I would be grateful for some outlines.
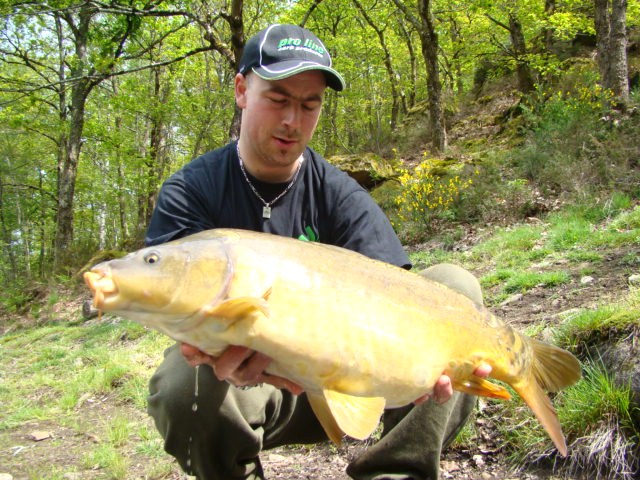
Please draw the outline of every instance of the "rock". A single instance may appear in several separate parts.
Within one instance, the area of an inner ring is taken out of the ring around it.
[[[93,305],[93,301],[92,299],[88,299],[83,302],[82,307],[82,312],[83,318],[87,319],[91,319],[97,317],[99,314],[99,310],[96,309]]]
[[[11,474],[7,473],[0,473],[0,480],[13,480],[13,476]]]
[[[630,286],[639,287],[640,287],[640,274],[633,274],[628,277],[628,282]]]
[[[285,462],[287,461],[287,457],[284,456],[279,454],[271,453],[273,454],[269,454],[268,459],[270,462],[279,463]]]
[[[581,277],[580,281],[581,285],[588,285],[593,283],[594,281],[594,277],[586,275],[586,276]]]
[[[47,439],[52,438],[52,436],[51,432],[45,431],[32,431],[28,436],[29,439],[34,441],[37,442]]]
[[[629,385],[631,390],[631,404],[629,409],[632,417],[632,420],[636,426],[640,427],[640,356],[638,352],[637,337],[637,333],[635,332],[614,344],[608,342],[600,344],[595,347],[596,351],[590,354],[592,358],[601,358],[605,367],[619,385]]]
[[[400,161],[395,159],[385,159],[373,153],[364,153],[366,154],[348,155],[337,155],[327,158],[329,162],[345,172],[365,188],[369,189],[385,180],[396,177],[399,173]]]
[[[452,472],[459,471],[460,467],[458,463],[454,461],[443,461],[442,460],[441,465],[442,470],[443,470],[450,473]]]
[[[500,305],[502,307],[518,301],[522,300],[523,296],[523,294],[519,293],[511,296],[504,300]]]
[[[83,478],[83,474],[79,472],[67,472],[61,477],[65,480],[80,480]]]

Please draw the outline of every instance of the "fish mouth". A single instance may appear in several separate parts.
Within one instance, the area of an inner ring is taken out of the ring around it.
[[[96,308],[101,311],[104,310],[105,303],[105,299],[112,296],[118,292],[117,287],[110,273],[103,270],[95,269],[84,273],[83,275],[85,282],[94,293],[93,303]]]

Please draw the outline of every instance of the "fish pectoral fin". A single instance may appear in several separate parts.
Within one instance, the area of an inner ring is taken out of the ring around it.
[[[472,375],[472,376],[463,380],[452,380],[453,389],[462,392],[473,395],[509,400],[511,397],[510,393],[503,387],[478,376]]]
[[[312,409],[330,440],[339,447],[345,434],[338,425],[325,399],[322,395],[307,393],[307,397]]]
[[[270,290],[262,297],[257,297],[245,296],[228,299],[214,305],[207,306],[204,311],[205,315],[228,319],[234,321],[254,313],[260,312],[266,316],[270,316],[270,312],[265,295],[267,298]]]
[[[360,397],[346,394],[332,390],[325,389],[323,392],[325,399],[332,414],[340,429],[352,438],[363,440],[370,436],[376,428],[379,422],[385,407],[386,401],[384,397]]]

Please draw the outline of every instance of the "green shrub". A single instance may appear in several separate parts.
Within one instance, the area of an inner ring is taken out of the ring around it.
[[[399,177],[401,190],[395,201],[399,210],[399,218],[405,222],[411,222],[418,225],[428,232],[432,227],[432,221],[436,218],[446,218],[451,213],[450,208],[461,192],[470,187],[472,183],[472,179],[464,179],[459,175],[463,165],[443,167],[438,159],[426,158],[426,151],[423,155],[424,159],[412,173],[405,169]]]

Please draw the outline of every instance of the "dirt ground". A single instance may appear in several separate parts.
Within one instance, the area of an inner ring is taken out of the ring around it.
[[[88,469],[80,464],[83,453],[89,446],[101,442],[96,436],[76,432],[89,430],[34,420],[26,422],[19,427],[1,434],[6,437],[2,444],[11,446],[0,451],[0,480],[14,480],[46,478],[62,478],[66,480],[110,478],[98,469]],[[589,282],[584,281],[582,266],[559,263],[544,268],[566,269],[572,279],[571,283],[551,288],[535,288],[524,295],[511,298],[503,305],[492,307],[493,312],[519,329],[538,322],[557,323],[562,313],[577,308],[591,308],[625,296],[628,291],[628,276],[633,273],[625,260],[630,250],[609,251]],[[441,479],[466,480],[512,479],[535,480],[548,480],[561,478],[581,480],[590,476],[559,477],[544,471],[513,472],[506,463],[501,441],[493,425],[501,420],[492,416],[490,404],[482,401],[475,421],[479,434],[477,443],[470,448],[451,448],[443,454]],[[267,478],[271,480],[346,480],[345,468],[351,458],[355,458],[367,445],[361,442],[349,442],[339,450],[327,443],[313,446],[294,446],[265,451],[261,457]],[[86,398],[79,407],[78,422],[83,425],[104,424],[116,415],[128,417],[151,426],[151,422],[144,412],[129,405],[120,404],[113,397],[106,396],[99,398]],[[150,474],[149,456],[131,451],[126,479],[188,479],[168,456],[158,457],[158,464],[166,464],[161,474]],[[46,475],[53,465],[66,467],[66,473],[54,477]],[[51,435],[37,441],[33,435],[38,432]],[[3,472],[10,472],[12,476],[3,477]]]

